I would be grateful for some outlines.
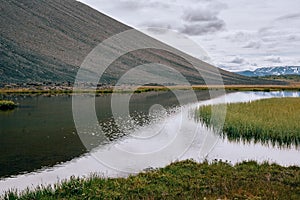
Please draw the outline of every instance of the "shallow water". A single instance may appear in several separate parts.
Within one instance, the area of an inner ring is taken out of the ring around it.
[[[222,160],[234,163],[246,160],[266,161],[275,162],[281,165],[300,165],[300,150],[295,147],[283,148],[251,143],[249,144],[230,142],[225,139],[221,139],[214,133],[195,121],[192,115],[194,109],[200,105],[227,102],[241,102],[274,97],[300,97],[300,92],[239,92],[209,100],[201,101],[209,98],[208,94],[203,91],[197,95],[199,101],[180,106],[175,96],[169,92],[141,94],[132,97],[130,112],[136,123],[131,126],[126,125],[125,132],[119,129],[113,130],[108,128],[106,132],[108,136],[113,135],[110,143],[101,145],[88,152],[81,142],[74,128],[71,112],[70,97],[65,96],[53,97],[10,97],[20,99],[21,107],[17,110],[10,113],[0,115],[1,129],[1,147],[6,144],[5,148],[1,148],[1,161],[13,164],[18,164],[18,160],[9,160],[14,156],[22,158],[24,154],[38,164],[28,167],[30,173],[21,174],[1,180],[0,187],[2,192],[12,188],[24,189],[28,186],[34,187],[40,184],[50,184],[69,177],[73,175],[78,176],[87,176],[94,171],[108,177],[125,176],[131,173],[135,173],[150,167],[162,167],[173,161],[191,158],[198,161],[207,160]],[[96,108],[99,121],[111,125],[111,114],[109,105],[110,95],[96,98]],[[20,168],[26,168],[26,163],[31,160],[24,159]],[[43,161],[54,159],[50,165],[42,165]],[[159,107],[153,111],[153,105],[163,105]],[[47,119],[41,119],[47,110]],[[31,149],[36,145],[36,153]],[[57,137],[52,140],[46,136]],[[23,129],[27,135],[22,137],[20,135],[24,134]],[[11,138],[7,135],[8,129],[10,134]],[[36,158],[29,157],[36,154]],[[51,132],[58,131],[57,135]],[[2,128],[3,123],[7,128]]]
[[[82,143],[77,133],[74,123],[72,113],[72,96],[63,95],[55,96],[30,96],[15,95],[11,96],[0,97],[18,102],[20,106],[16,109],[8,112],[0,112],[0,178],[11,176],[34,171],[43,168],[48,167],[71,160],[82,155],[87,152],[87,149]],[[130,114],[134,122],[131,126],[125,123],[128,132],[136,126],[143,126],[156,119],[159,113],[155,114],[149,115],[149,109],[154,105],[158,104],[168,110],[179,105],[178,101],[172,92],[148,92],[150,93],[136,94],[132,95],[129,106]],[[99,122],[103,127],[105,134],[112,140],[120,138],[126,133],[120,131],[114,122],[111,110],[111,95],[102,95],[96,97],[95,105]],[[210,98],[207,91],[197,91],[198,100]],[[116,94],[122,97],[130,94]],[[86,98],[90,98],[87,94]]]

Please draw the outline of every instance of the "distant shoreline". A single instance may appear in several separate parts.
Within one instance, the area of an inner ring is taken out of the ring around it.
[[[300,83],[294,83],[287,85],[227,85],[223,86],[219,85],[214,85],[210,86],[204,85],[182,86],[143,86],[136,88],[132,86],[119,86],[117,87],[107,86],[103,88],[98,88],[95,90],[91,89],[73,90],[73,87],[55,87],[55,88],[44,86],[46,87],[37,87],[23,88],[19,87],[15,88],[0,88],[0,94],[57,94],[90,93],[95,93],[99,94],[104,93],[131,93],[133,92],[138,93],[156,91],[181,90],[187,90],[191,89],[191,87],[195,90],[221,89],[232,91],[282,91],[286,90],[293,91],[300,91]]]

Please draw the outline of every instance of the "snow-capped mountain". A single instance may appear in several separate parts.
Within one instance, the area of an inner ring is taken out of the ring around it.
[[[250,70],[235,72],[238,74],[246,76],[260,76],[277,75],[288,75],[292,74],[296,75],[300,75],[300,66],[281,66],[277,67],[267,67],[259,68],[253,71],[250,71]]]

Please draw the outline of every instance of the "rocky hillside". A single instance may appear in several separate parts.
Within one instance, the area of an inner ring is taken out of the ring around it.
[[[105,39],[113,35],[131,28],[81,3],[73,0],[0,0],[0,82],[2,86],[6,83],[10,83],[23,84],[35,82],[48,82],[59,84],[65,82],[73,83],[78,69],[86,56],[95,46]],[[170,66],[181,72],[193,84],[204,84],[203,80],[191,67],[186,61],[181,59],[174,55],[163,51],[151,49],[129,53],[124,56],[113,64],[111,70],[107,71],[106,75],[101,81],[106,84],[113,84],[129,69],[139,64],[156,62]],[[255,79],[220,70],[223,76],[225,84],[268,84],[273,82],[265,80]],[[210,73],[211,66],[207,65],[203,65],[203,71]],[[212,73],[209,75],[213,78],[215,75]]]

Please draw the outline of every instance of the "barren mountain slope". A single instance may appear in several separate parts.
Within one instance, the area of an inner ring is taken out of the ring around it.
[[[74,78],[80,65],[91,50],[98,44],[105,39],[131,28],[75,0],[0,0],[0,83],[18,83],[43,82],[54,82],[58,83],[67,82],[74,82]],[[100,82],[108,84],[113,84],[127,71],[138,64],[151,63],[155,62],[170,66],[179,71],[189,80],[191,84],[204,84],[203,80],[195,70],[186,61],[175,55],[161,50],[148,49],[129,53],[114,62]],[[276,82],[251,78],[220,70],[223,76],[225,84],[271,84]],[[203,70],[208,72],[208,76],[213,79],[215,74],[210,72],[212,66],[204,65]]]

